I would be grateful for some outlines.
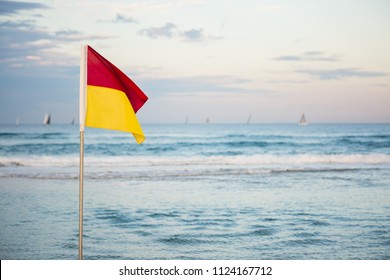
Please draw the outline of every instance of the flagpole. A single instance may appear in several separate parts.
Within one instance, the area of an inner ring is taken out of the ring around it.
[[[79,242],[78,259],[81,260],[83,259],[83,172],[84,144],[84,131],[80,131],[80,163],[79,190]]]
[[[84,164],[84,135],[85,119],[86,97],[86,72],[87,56],[86,54],[87,46],[81,46],[80,67],[80,85],[79,108],[79,112],[80,134],[80,152],[79,175],[79,242],[78,259],[81,260],[83,259],[83,186]]]

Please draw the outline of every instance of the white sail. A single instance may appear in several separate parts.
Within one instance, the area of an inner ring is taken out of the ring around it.
[[[51,119],[50,114],[46,113],[44,117],[43,124],[46,125],[50,125]]]
[[[305,114],[303,113],[302,113],[299,123],[299,125],[307,125],[308,124],[306,120]]]

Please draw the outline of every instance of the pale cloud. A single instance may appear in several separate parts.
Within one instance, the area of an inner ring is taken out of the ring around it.
[[[165,26],[157,27],[152,27],[145,29],[140,30],[139,29],[138,34],[142,35],[155,39],[161,37],[171,38],[175,36],[175,34],[177,31],[177,26],[174,24],[169,22],[164,25]]]
[[[138,23],[138,21],[132,17],[126,16],[127,15],[117,13],[115,19],[109,20],[97,20],[98,23],[132,23]]]
[[[36,46],[29,44],[32,42],[37,42],[42,40],[46,40],[52,38],[49,34],[43,31],[34,28],[33,23],[24,21],[22,22],[6,22],[0,22],[0,30],[1,34],[0,41],[0,63],[6,63],[12,58],[13,63],[19,59],[23,59],[29,55],[33,56],[37,56],[40,51],[40,46]]]
[[[316,77],[320,79],[321,80],[341,80],[347,78],[354,77],[363,78],[380,77],[387,76],[387,73],[383,72],[369,71],[364,71],[357,68],[342,68],[340,69],[327,70],[309,69],[305,69],[297,70],[298,73],[301,73]]]
[[[0,22],[0,28],[28,28],[26,29],[32,28],[34,27],[35,21],[33,20],[21,20],[17,21],[4,21]]]
[[[185,95],[190,94],[195,94],[197,95],[205,93],[220,93],[224,95],[231,94],[247,94],[270,93],[270,90],[250,87],[250,85],[253,81],[249,79],[245,79],[229,76],[190,76],[186,77],[155,78],[145,77],[142,80],[143,88],[149,92],[155,93],[159,96],[167,94],[172,94],[176,93]]]
[[[31,2],[10,1],[0,1],[0,15],[12,15],[16,14],[20,11],[25,10],[29,10],[46,9],[49,7],[43,4]]]
[[[36,65],[36,66],[49,65],[71,65],[79,61],[69,54],[63,53],[57,49],[65,44],[63,42],[75,42],[95,40],[103,40],[112,38],[112,36],[104,35],[84,34],[75,30],[66,30],[58,31],[53,33],[36,26],[34,21],[28,20],[21,21],[6,21],[0,22],[0,65],[12,67],[11,68]],[[58,59],[58,57],[66,58],[68,59]]]
[[[183,32],[182,35],[187,39],[191,41],[200,41],[204,40],[205,36],[203,30],[203,28],[199,28],[201,29],[191,29]]]
[[[310,51],[297,55],[284,55],[274,58],[274,60],[285,61],[320,61],[331,62],[340,61],[340,56],[335,54],[330,55],[320,51]]]
[[[123,23],[137,23],[138,21],[131,17],[129,17],[125,15],[121,14],[117,14],[116,17],[116,19],[112,22],[120,23],[118,22]]]
[[[87,41],[91,40],[108,39],[113,38],[113,36],[107,35],[95,35],[83,34],[83,33],[76,30],[65,30],[63,31],[58,31],[54,33],[56,34],[50,38],[54,41],[66,41],[70,42],[77,41]]]
[[[138,34],[141,35],[146,36],[153,39],[157,39],[161,37],[170,38],[168,39],[178,38],[183,40],[186,42],[205,42],[222,39],[224,37],[221,37],[206,35],[203,28],[196,29],[194,28],[182,31],[178,26],[168,21],[164,26],[158,27],[152,27],[144,29],[138,31]]]
[[[157,15],[170,13],[189,7],[194,7],[203,4],[206,0],[182,0],[160,1],[149,0],[129,1],[102,1],[87,0],[83,1],[80,1],[79,5],[83,8],[96,11],[105,10],[106,12],[110,11],[118,14],[129,13],[141,15],[152,15],[150,14]],[[68,0],[63,2],[69,2]]]

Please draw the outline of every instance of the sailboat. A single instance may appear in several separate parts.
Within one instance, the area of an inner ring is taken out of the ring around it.
[[[306,120],[305,115],[306,114],[302,113],[299,123],[300,126],[303,126],[308,124]]]
[[[51,121],[51,117],[49,113],[46,113],[44,117],[43,124],[46,125],[50,125]]]
[[[250,114],[248,118],[246,123],[247,125],[250,124],[251,118],[252,115]]]

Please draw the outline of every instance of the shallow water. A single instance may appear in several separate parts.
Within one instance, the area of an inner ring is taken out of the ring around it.
[[[84,258],[89,259],[390,259],[390,125],[311,125],[304,127],[292,125],[146,125],[144,129],[147,137],[146,143],[139,147],[127,134],[91,129],[86,131],[84,219]],[[76,126],[0,126],[0,259],[76,259],[78,251],[78,134]]]

